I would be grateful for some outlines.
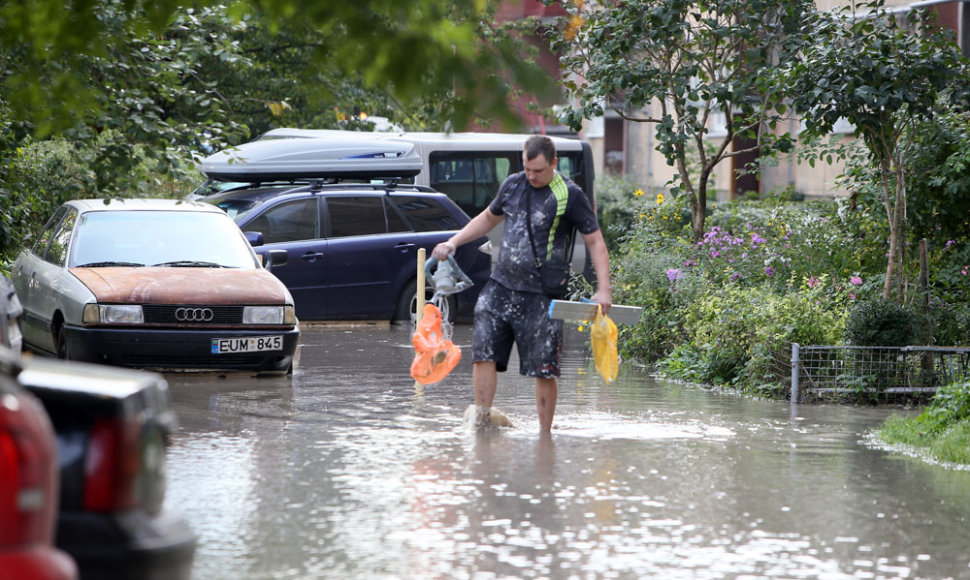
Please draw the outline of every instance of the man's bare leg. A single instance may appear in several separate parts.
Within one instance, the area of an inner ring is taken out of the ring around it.
[[[555,412],[558,392],[557,378],[543,378],[537,377],[535,380],[535,386],[536,404],[540,427],[540,431],[545,432],[550,432]]]
[[[476,417],[476,426],[486,426],[490,424],[489,412],[493,403],[497,387],[497,374],[496,363],[493,361],[479,361],[473,363],[473,381],[475,393]]]

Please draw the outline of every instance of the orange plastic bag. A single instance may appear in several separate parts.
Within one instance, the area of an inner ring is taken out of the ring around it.
[[[436,383],[444,379],[458,363],[461,357],[460,348],[451,341],[444,338],[442,332],[442,316],[440,311],[434,304],[425,303],[422,317],[412,338],[415,353],[410,372],[412,377],[419,383],[424,384]]]
[[[591,328],[592,348],[596,371],[603,377],[607,384],[611,384],[618,377],[618,354],[617,343],[618,331],[616,325],[609,317],[602,314],[602,309],[597,305],[597,314]]]

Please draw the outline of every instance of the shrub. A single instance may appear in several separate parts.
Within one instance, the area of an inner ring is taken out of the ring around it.
[[[932,320],[934,344],[941,346],[949,346],[970,345],[970,304],[963,302],[950,304],[934,299],[932,306],[928,311]]]
[[[892,301],[879,298],[857,302],[848,313],[844,338],[847,344],[858,346],[874,346],[897,347],[927,343],[930,339],[928,332],[930,321],[911,308]]]
[[[0,200],[0,263],[6,265],[14,259],[21,248],[31,244],[34,236],[41,228],[57,206],[69,199],[86,196],[93,186],[93,178],[77,149],[66,141],[56,140],[22,146],[6,152],[10,155],[0,164]]]
[[[778,294],[769,286],[751,287],[728,286],[706,294],[691,304],[684,316],[690,339],[688,344],[682,345],[663,361],[662,366],[673,374],[689,380],[717,384],[728,384],[745,387],[748,391],[784,388],[772,368],[779,355],[789,352],[791,343],[814,344],[834,344],[843,330],[843,305],[824,284],[785,294]]]
[[[619,346],[624,356],[651,363],[663,357],[678,344],[687,339],[683,318],[684,312],[706,285],[697,275],[683,270],[683,265],[674,253],[654,253],[642,251],[630,251],[615,265],[613,276],[614,291],[613,302],[619,304],[631,304],[645,308],[640,323],[635,326],[620,326]]]

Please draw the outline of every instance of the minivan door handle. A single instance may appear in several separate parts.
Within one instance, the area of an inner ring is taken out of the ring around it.
[[[401,242],[397,244],[396,243],[395,248],[396,250],[400,250],[402,251],[407,250],[414,247],[416,244],[409,242]]]
[[[308,252],[300,256],[301,259],[308,261],[314,261],[317,259],[321,259],[324,257],[324,253],[320,252]]]

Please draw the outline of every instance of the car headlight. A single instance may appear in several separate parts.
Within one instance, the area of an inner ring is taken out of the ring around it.
[[[243,313],[243,324],[266,325],[279,325],[286,323],[286,308],[292,309],[292,307],[276,306],[245,306]]]
[[[144,324],[144,318],[141,305],[109,305],[87,304],[84,309],[82,321],[87,324]]]

